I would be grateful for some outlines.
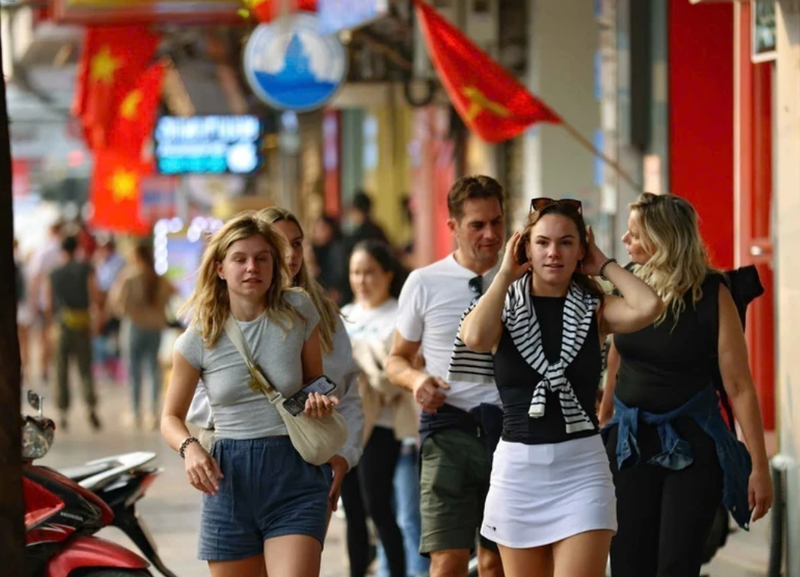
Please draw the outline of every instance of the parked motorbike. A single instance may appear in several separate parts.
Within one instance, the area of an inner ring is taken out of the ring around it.
[[[110,506],[95,494],[55,470],[32,463],[47,454],[54,440],[55,423],[43,415],[43,397],[29,391],[28,402],[38,413],[38,417],[22,416],[23,483],[25,506],[26,552],[29,577],[75,577],[78,573],[83,577],[152,577],[146,560],[125,548],[112,542],[93,536],[96,532],[112,523],[115,516]]]
[[[175,573],[167,568],[158,554],[156,545],[145,523],[136,510],[136,504],[144,495],[157,476],[163,472],[162,468],[147,466],[157,455],[152,452],[134,452],[91,461],[79,466],[61,469],[60,473],[101,498],[111,509],[114,515],[111,525],[120,529],[131,539],[150,563],[165,577],[177,577]]]

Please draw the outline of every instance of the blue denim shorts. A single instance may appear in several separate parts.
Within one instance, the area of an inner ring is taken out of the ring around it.
[[[237,560],[263,554],[263,544],[267,539],[289,535],[307,535],[324,544],[327,522],[327,504],[331,478],[329,468],[310,465],[301,458],[288,437],[269,437],[251,440],[217,439],[213,446],[212,455],[220,465],[224,478],[220,480],[220,489],[216,496],[203,495],[202,503],[198,558],[207,561],[222,561]]]

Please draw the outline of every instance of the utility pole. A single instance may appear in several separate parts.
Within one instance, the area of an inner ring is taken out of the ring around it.
[[[0,80],[0,280],[0,357],[0,562],[2,575],[25,575],[24,508],[22,484],[21,435],[20,419],[21,396],[21,366],[16,317],[17,302],[13,248],[14,230],[13,226],[12,171],[5,82]],[[0,45],[0,62],[4,48]]]

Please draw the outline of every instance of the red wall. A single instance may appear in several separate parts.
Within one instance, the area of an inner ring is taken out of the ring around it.
[[[732,268],[734,260],[734,226],[733,193],[734,177],[733,152],[733,71],[733,8],[731,3],[690,5],[689,0],[669,0],[668,44],[669,48],[670,192],[687,198],[697,208],[701,219],[701,231],[710,251],[713,264],[721,268]]]

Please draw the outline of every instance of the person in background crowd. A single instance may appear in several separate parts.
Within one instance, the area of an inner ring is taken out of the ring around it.
[[[54,339],[54,327],[47,312],[51,306],[51,297],[48,293],[48,279],[50,274],[55,268],[63,263],[63,251],[61,245],[63,238],[64,223],[59,219],[48,226],[48,237],[44,245],[33,256],[30,267],[30,291],[28,300],[30,309],[38,329],[41,352],[40,363],[41,379],[44,384],[48,384],[49,372],[52,362]]]
[[[440,261],[411,273],[400,294],[397,325],[390,357],[387,362],[387,374],[392,383],[412,391],[422,412],[420,425],[421,447],[420,493],[421,497],[421,553],[431,555],[431,577],[465,575],[483,515],[485,497],[488,490],[492,455],[500,434],[502,415],[497,388],[462,380],[445,381],[453,345],[463,313],[495,276],[505,234],[503,189],[497,181],[487,176],[465,176],[453,184],[448,195],[449,218],[446,224],[458,243],[456,251]],[[481,536],[478,551],[479,569],[483,577],[500,577],[503,572],[496,544]],[[425,362],[424,371],[419,368],[419,350]]]
[[[126,318],[129,322],[128,345],[128,361],[132,400],[133,422],[137,429],[142,426],[141,394],[143,369],[148,366],[151,383],[151,411],[146,423],[147,428],[154,429],[158,428],[159,403],[162,381],[158,355],[163,330],[167,327],[166,307],[175,290],[173,286],[155,271],[152,245],[140,241],[133,250],[131,266],[125,269],[111,289],[108,306],[117,318]]]
[[[312,275],[325,290],[331,300],[340,306],[351,301],[352,295],[349,284],[347,272],[347,260],[349,252],[346,240],[342,236],[338,223],[334,218],[327,215],[322,215],[313,223],[311,248],[313,259],[313,265]]]
[[[552,575],[603,577],[616,521],[614,488],[595,413],[596,393],[600,381],[602,344],[609,333],[636,331],[654,320],[663,309],[659,298],[647,285],[601,252],[583,221],[580,200],[534,199],[524,231],[515,233],[508,242],[501,267],[490,287],[463,319],[451,362],[451,373],[489,385],[495,382],[503,403],[503,434],[495,455],[481,534],[498,542],[506,576]],[[623,296],[605,295],[593,276],[601,276],[614,283]]]
[[[92,370],[92,335],[102,321],[96,277],[91,265],[75,260],[78,245],[76,237],[68,236],[62,242],[63,259],[66,263],[55,268],[49,275],[49,293],[52,299],[49,309],[49,317],[54,320],[57,327],[56,364],[57,386],[57,404],[61,414],[60,426],[65,431],[68,426],[67,414],[70,407],[69,374],[69,363],[73,358],[77,361],[82,387],[83,396],[89,412],[89,420],[94,430],[99,430],[101,426],[96,410],[97,401]]]
[[[604,432],[616,488],[619,529],[610,547],[613,577],[697,577],[700,573],[703,551],[721,501],[741,527],[764,516],[772,505],[773,493],[759,405],[748,362],[746,344],[738,312],[722,275],[711,268],[699,230],[697,213],[691,203],[677,196],[645,193],[631,206],[627,232],[622,236],[637,276],[647,282],[662,298],[665,308],[654,324],[630,334],[615,335],[608,362],[609,369],[600,414],[601,422],[611,421]],[[717,370],[748,447],[738,442],[722,418],[713,382]]]
[[[94,255],[95,267],[102,308],[107,314],[106,321],[101,328],[100,333],[93,339],[93,348],[96,377],[107,376],[116,380],[120,375],[119,366],[120,362],[119,345],[120,318],[107,303],[111,291],[125,265],[125,259],[116,251],[116,243],[112,237],[101,241],[98,245]]]
[[[15,274],[15,287],[17,302],[17,321],[18,337],[20,349],[20,356],[22,372],[24,378],[28,368],[29,350],[29,329],[33,321],[32,315],[29,306],[26,283],[25,264],[19,253],[19,243],[15,237],[13,247],[14,252]]]
[[[416,263],[416,258],[414,246],[414,203],[413,198],[406,194],[400,200],[400,211],[407,228],[406,232],[407,236],[406,240],[402,245],[398,253],[399,260],[406,270],[413,270],[417,268]]]
[[[362,190],[358,190],[354,196],[348,213],[348,217],[352,230],[348,236],[348,240],[351,251],[355,245],[362,241],[369,240],[378,240],[388,244],[388,239],[382,227],[373,220],[372,215],[372,200],[368,194]]]
[[[349,231],[345,239],[345,261],[339,261],[337,265],[341,272],[336,271],[343,276],[342,297],[339,303],[348,303],[352,301],[353,295],[348,280],[347,264],[355,245],[366,240],[377,240],[390,244],[382,227],[373,220],[372,213],[372,200],[368,194],[362,190],[357,190],[347,211],[346,230]]]
[[[348,504],[365,497],[367,512],[375,524],[385,553],[389,575],[393,577],[406,577],[408,568],[419,565],[418,481],[414,478],[411,490],[417,493],[416,504],[397,498],[394,482],[403,442],[408,439],[416,443],[417,417],[412,394],[391,384],[386,375],[385,366],[397,318],[397,299],[406,275],[387,244],[376,240],[367,240],[356,245],[350,259],[350,281],[356,300],[341,311],[353,346],[354,355],[365,375],[361,388],[366,424],[367,443],[358,470],[358,481],[348,482],[350,491],[343,495],[349,524],[357,522]],[[352,566],[365,566],[369,553],[368,542],[364,533],[357,548],[350,547]],[[412,526],[410,535],[404,535],[395,518],[395,506],[404,508],[397,517],[416,519],[416,527]],[[416,512],[404,510],[408,504],[416,505]],[[405,553],[408,548],[412,553],[409,559]]]
[[[78,251],[76,251],[76,258],[80,261],[90,263],[93,261],[97,246],[97,242],[87,223],[79,218],[75,223],[77,230],[75,234],[78,242]]]
[[[176,340],[173,369],[165,400],[161,428],[167,443],[185,459],[185,469],[190,484],[203,493],[198,557],[208,562],[212,577],[258,576],[264,574],[285,577],[314,577],[319,575],[322,549],[327,527],[331,478],[324,468],[306,463],[292,444],[281,415],[252,381],[247,366],[223,327],[231,315],[240,329],[253,358],[269,383],[288,399],[323,373],[319,313],[305,292],[291,287],[285,257],[288,250],[284,237],[271,226],[248,211],[233,218],[211,237],[204,253],[195,290],[184,308],[192,313],[192,325]],[[215,438],[210,455],[188,431],[185,419],[200,377],[203,381],[214,416]],[[308,418],[323,418],[335,409],[338,399],[313,393],[305,404]]]

